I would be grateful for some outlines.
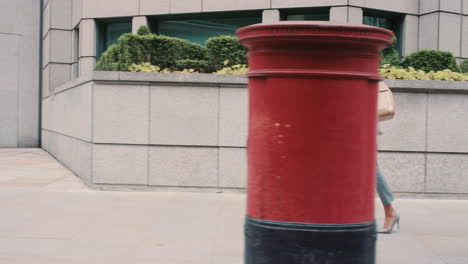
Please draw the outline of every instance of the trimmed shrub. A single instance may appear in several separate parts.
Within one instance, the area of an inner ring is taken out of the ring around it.
[[[197,60],[183,59],[185,60],[180,60],[176,61],[175,70],[177,71],[181,71],[191,69],[197,72],[208,72],[208,62],[205,60]]]
[[[426,72],[435,71],[442,71],[447,69],[453,71],[459,71],[459,68],[456,63],[456,60],[452,53],[443,51],[435,50],[419,50],[405,57],[402,63],[402,67],[412,67],[417,70],[422,70]]]
[[[181,39],[173,38],[179,40],[180,40],[179,45],[181,46],[183,57],[182,59],[199,60],[207,60],[207,48],[196,43],[194,43]]]
[[[146,26],[140,26],[137,32],[137,35],[143,36],[141,35],[147,35],[151,34],[151,33],[148,27]]]
[[[228,36],[220,36],[211,38],[206,41],[206,47],[208,51],[208,62],[215,70],[219,70],[224,68],[232,66],[237,65],[247,64],[247,48],[241,45],[238,41],[236,37]]]
[[[247,65],[243,64],[241,65],[235,65],[221,69],[216,72],[213,73],[216,74],[229,74],[240,75],[240,74],[244,75],[248,73],[248,69]]]
[[[452,71],[447,69],[442,71],[438,71],[434,72],[435,71],[426,72],[422,70],[417,70],[411,67],[404,69],[388,65],[384,65],[380,70],[379,73],[382,78],[389,79],[419,80],[434,80],[457,81],[468,81],[468,75],[461,73]]]
[[[129,68],[128,70],[131,72],[161,72],[161,71],[160,67],[149,64],[151,63],[146,62],[145,63],[137,64],[132,64]]]
[[[381,66],[389,64],[390,65],[395,66],[399,66],[400,64],[400,55],[397,50],[396,48],[396,44],[397,42],[395,37],[391,46],[383,50],[382,50],[381,54],[382,58],[380,62],[380,64]]]
[[[468,73],[468,59],[465,59],[461,64],[460,68],[462,73],[466,73],[464,74]]]
[[[119,62],[120,46],[119,46],[115,44],[109,47],[102,55],[95,67],[95,70],[102,71],[123,71],[125,70],[121,65]]]
[[[138,63],[144,61],[147,57],[147,55],[144,44],[141,40],[141,37],[136,35],[130,34],[124,34],[119,38],[118,43],[113,45],[107,50],[102,54],[100,59],[97,63],[95,70],[108,71],[128,71],[129,66],[134,63]]]
[[[127,71],[132,64],[140,64],[146,62],[164,69],[175,70],[177,61],[186,59],[191,60],[206,60],[207,49],[198,44],[181,39],[151,34],[142,35],[124,34],[119,39],[117,44],[103,53],[95,68],[96,70],[111,71]]]

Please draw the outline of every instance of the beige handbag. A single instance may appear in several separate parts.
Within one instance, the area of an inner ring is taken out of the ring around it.
[[[389,120],[393,118],[395,113],[395,105],[393,95],[391,91],[387,85],[382,81],[381,80],[378,84],[378,120],[381,121]]]

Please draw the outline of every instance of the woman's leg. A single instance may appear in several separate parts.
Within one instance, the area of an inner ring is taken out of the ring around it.
[[[377,167],[376,171],[377,185],[377,191],[382,203],[384,207],[391,204],[392,203],[394,199],[393,194],[390,188],[382,174],[378,166]]]
[[[384,227],[382,228],[386,229],[390,228],[393,223],[395,212],[393,208],[392,203],[394,199],[393,194],[390,188],[382,174],[380,170],[377,165],[376,173],[377,183],[377,192],[379,196],[384,207],[385,217]]]

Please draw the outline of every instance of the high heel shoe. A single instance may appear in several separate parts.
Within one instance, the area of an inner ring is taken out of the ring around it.
[[[394,229],[395,225],[398,225],[398,232],[400,229],[400,217],[399,215],[395,215],[393,218],[393,220],[390,228],[386,229],[379,230],[378,233],[385,234],[392,234]]]

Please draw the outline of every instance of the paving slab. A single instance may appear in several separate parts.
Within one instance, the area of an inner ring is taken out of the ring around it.
[[[0,264],[115,263],[209,264],[243,264],[243,225],[245,210],[245,194],[220,193],[110,191],[89,190],[80,180],[41,149],[0,149]],[[468,217],[468,200],[406,199],[396,199],[395,206],[401,216],[401,231],[395,234],[378,236],[377,247],[377,264],[407,263],[416,264],[468,264],[468,227],[465,222]],[[380,225],[384,216],[380,202],[376,200],[376,219]]]

